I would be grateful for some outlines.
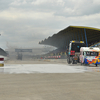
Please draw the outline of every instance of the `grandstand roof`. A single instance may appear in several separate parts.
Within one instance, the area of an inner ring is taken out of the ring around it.
[[[58,48],[66,48],[64,47],[68,46],[69,42],[72,40],[76,40],[80,41],[83,40],[86,44],[86,39],[87,37],[87,42],[88,44],[92,42],[99,42],[100,38],[100,29],[91,27],[79,26],[70,26],[60,31],[56,34],[53,35],[53,36],[46,38],[48,39],[43,40],[40,42],[38,43],[41,44],[54,46]]]

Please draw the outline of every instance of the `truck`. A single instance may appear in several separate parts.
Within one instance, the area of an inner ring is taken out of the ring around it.
[[[79,60],[80,50],[81,47],[86,47],[84,41],[78,41],[72,40],[74,41],[70,41],[67,53],[67,60],[68,64],[72,64],[70,63],[75,64],[76,64],[80,62]]]
[[[97,66],[99,63],[100,65],[100,49],[97,47],[81,47],[80,50],[80,61],[81,65],[85,65],[94,64]]]

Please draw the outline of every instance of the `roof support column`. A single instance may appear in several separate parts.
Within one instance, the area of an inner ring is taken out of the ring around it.
[[[72,38],[70,34],[69,38],[70,36],[70,41],[72,41]]]
[[[79,41],[80,41],[80,35],[78,30]]]
[[[75,40],[75,37],[73,33],[72,37],[73,35],[73,40]]]
[[[86,29],[84,28],[85,37],[86,43],[87,48],[88,47],[87,38],[86,33]]]
[[[81,31],[82,40],[83,42],[83,37],[82,30]]]
[[[77,31],[75,34],[76,36],[76,41],[77,39]]]
[[[74,40],[74,35],[72,35],[72,40]],[[71,34],[72,34],[72,33],[71,32]]]

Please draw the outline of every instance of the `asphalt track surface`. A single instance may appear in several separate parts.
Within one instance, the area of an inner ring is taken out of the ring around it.
[[[6,73],[0,73],[0,100],[100,100],[100,76],[99,67],[97,68],[93,67],[95,66],[90,66],[92,70],[91,72],[89,67],[87,67],[86,71],[81,73],[29,73],[31,74],[23,73],[18,74],[14,73],[12,74]],[[57,61],[36,60],[34,61],[9,61],[4,63],[11,65],[9,64],[59,64],[63,65],[62,64],[66,65],[66,61],[61,60]],[[72,66],[76,66],[76,65],[72,65]],[[77,65],[77,66],[81,66],[79,65]]]

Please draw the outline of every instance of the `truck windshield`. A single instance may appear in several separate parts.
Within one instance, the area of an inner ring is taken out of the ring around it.
[[[98,56],[98,52],[86,52],[86,56]]]
[[[76,52],[80,52],[80,48],[82,47],[86,47],[84,43],[72,43],[71,51],[72,50],[74,50]]]

